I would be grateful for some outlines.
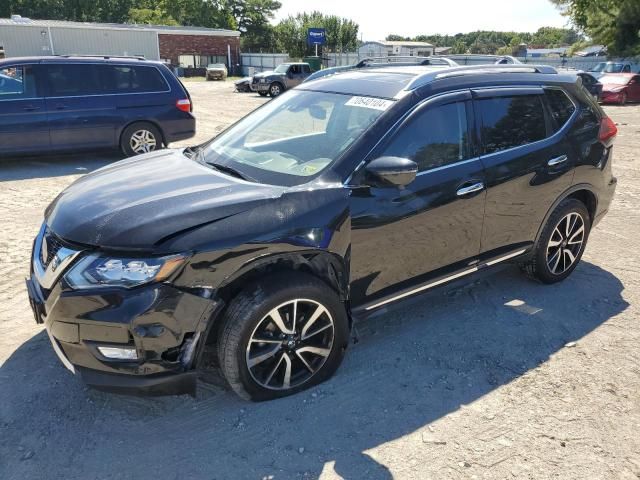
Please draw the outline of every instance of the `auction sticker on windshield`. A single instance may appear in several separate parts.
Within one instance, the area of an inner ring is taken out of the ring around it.
[[[356,96],[354,96],[344,105],[350,106],[367,108],[385,111],[394,103],[392,100],[388,100],[376,98]]]

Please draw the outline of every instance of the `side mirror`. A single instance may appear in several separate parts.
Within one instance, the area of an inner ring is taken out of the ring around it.
[[[389,156],[385,156],[376,159],[370,162],[365,168],[365,181],[372,186],[383,187],[395,186],[398,187],[410,184],[416,177],[418,166],[414,161],[405,158]]]

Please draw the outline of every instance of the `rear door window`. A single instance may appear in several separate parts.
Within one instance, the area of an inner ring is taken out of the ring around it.
[[[572,116],[576,109],[576,108],[573,102],[562,89],[545,89],[545,95],[551,115],[555,123],[554,128],[556,131],[562,128]]]
[[[167,83],[158,69],[154,67],[144,66],[114,65],[102,65],[101,69],[103,73],[103,80],[106,93],[144,93],[165,92],[169,90]]]
[[[16,66],[12,67],[6,67],[0,68],[0,100],[24,99],[37,97],[36,86],[36,82],[33,67],[29,66]]]
[[[470,155],[465,102],[456,102],[427,108],[414,116],[407,125],[403,125],[385,149],[383,156],[393,156],[411,159],[418,164],[419,171],[424,171],[468,159]]]
[[[516,95],[478,99],[477,104],[480,111],[482,122],[482,136],[484,153],[487,154],[501,151],[535,142],[544,139],[547,135],[545,117],[541,95]]]
[[[102,93],[101,83],[98,70],[96,64],[50,64],[45,66],[46,76],[46,80],[49,91],[49,96],[54,97],[82,96],[87,95],[94,95]]]

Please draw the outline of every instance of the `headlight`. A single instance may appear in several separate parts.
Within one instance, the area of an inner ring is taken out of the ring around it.
[[[82,289],[108,287],[124,287],[128,288],[152,282],[164,281],[186,260],[185,256],[180,255],[152,258],[118,258],[101,256],[93,254],[82,259],[65,275],[65,280],[73,289]]]

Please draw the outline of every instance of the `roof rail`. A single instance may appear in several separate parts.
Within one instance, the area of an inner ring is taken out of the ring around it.
[[[473,65],[461,66],[435,71],[426,72],[418,76],[409,83],[404,90],[411,90],[432,82],[439,79],[476,73],[477,74],[504,73],[526,73],[555,74],[559,73],[553,67],[546,65],[508,64],[496,64],[488,65]]]
[[[55,57],[66,58],[71,58],[75,57],[84,58],[96,58],[109,59],[113,58],[118,59],[135,59],[143,61],[148,59],[142,56],[137,56],[115,55],[97,55],[75,54],[66,54],[64,55],[54,55]]]
[[[361,60],[357,63],[352,65],[333,67],[317,71],[305,79],[305,82],[326,76],[350,70],[365,68],[384,68],[390,66],[409,66],[430,65],[452,67],[459,66],[456,62],[444,56],[438,56],[434,55],[429,57],[413,56],[396,56],[374,57],[368,57]]]

